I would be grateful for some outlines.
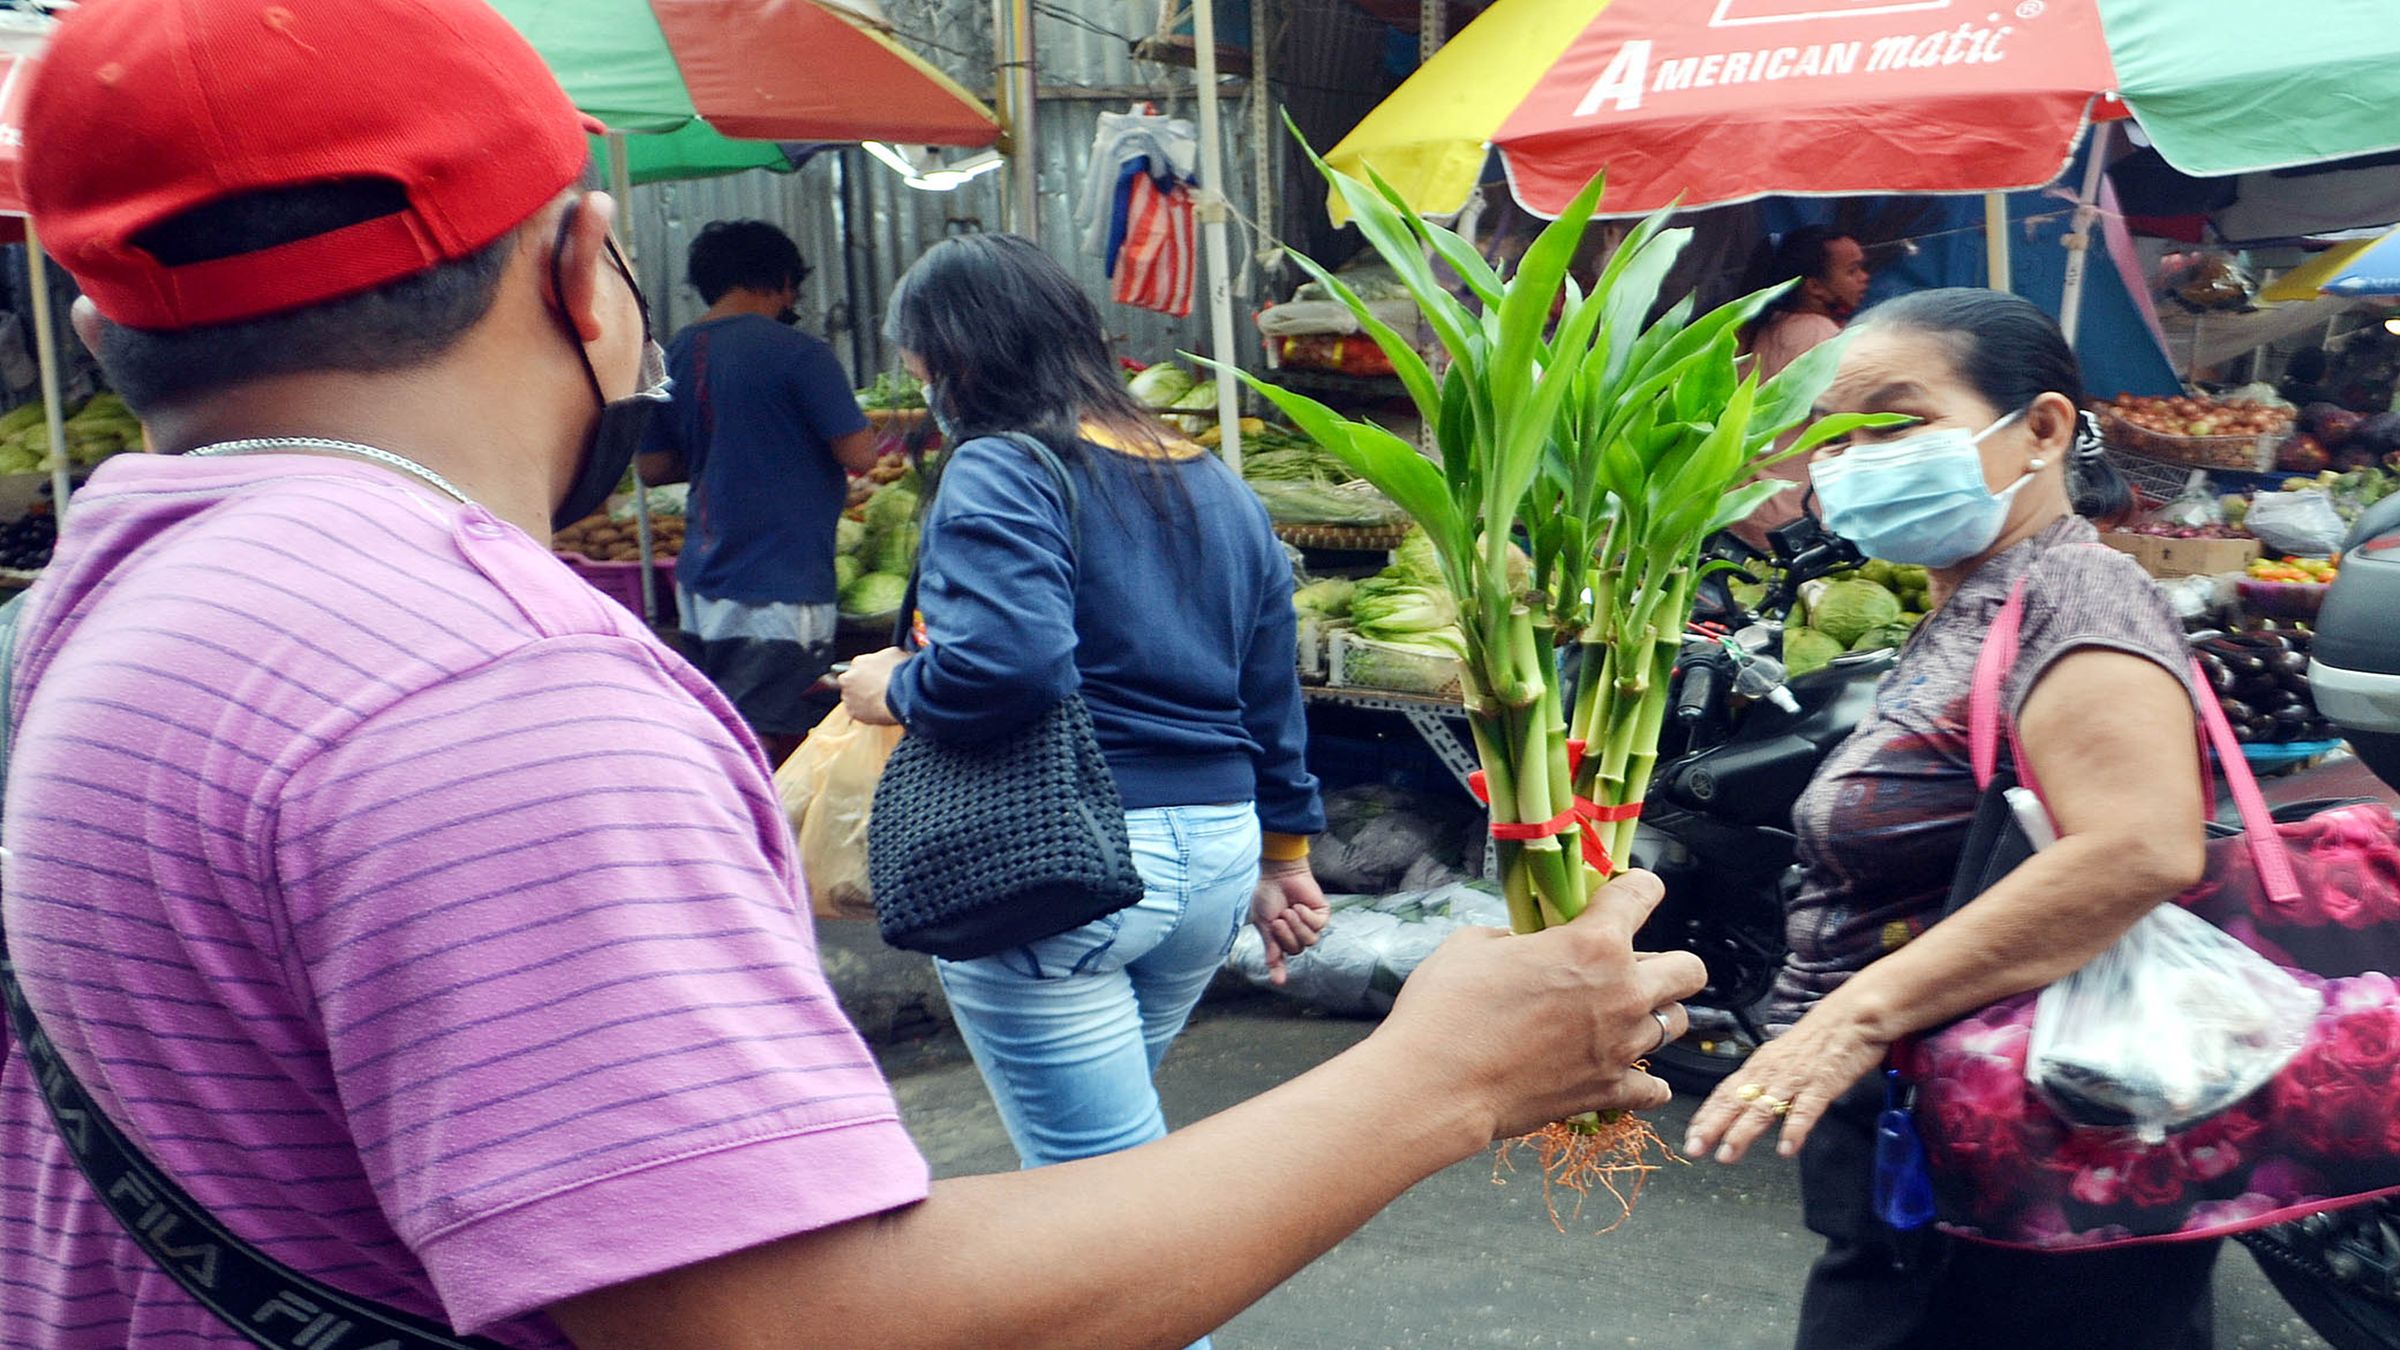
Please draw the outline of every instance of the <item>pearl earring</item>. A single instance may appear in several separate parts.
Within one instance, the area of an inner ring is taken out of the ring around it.
[[[2038,473],[2047,467],[2047,460],[2038,457],[2029,461],[2027,472]]]

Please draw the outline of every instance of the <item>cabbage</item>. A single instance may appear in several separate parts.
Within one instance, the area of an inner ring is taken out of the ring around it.
[[[1922,615],[1904,615],[1901,619],[1872,629],[1852,643],[1849,650],[1854,653],[1894,649],[1904,646]]]
[[[870,561],[875,572],[905,574],[914,563],[920,543],[920,527],[913,522],[904,523],[878,538],[873,547]]]
[[[1349,617],[1361,637],[1388,645],[1449,655],[1461,655],[1464,647],[1458,605],[1446,590],[1387,573],[1359,583],[1353,593]]]
[[[904,575],[880,571],[865,574],[844,587],[840,594],[839,609],[842,614],[855,618],[875,617],[896,613],[905,599],[907,579]]]
[[[1783,636],[1782,658],[1789,677],[1796,678],[1825,667],[1845,653],[1845,646],[1827,634],[1812,628],[1787,628]]]
[[[1188,392],[1170,405],[1174,410],[1183,411],[1214,412],[1218,406],[1218,392],[1214,382],[1194,383]]]
[[[1399,547],[1394,550],[1392,563],[1384,575],[1397,577],[1428,585],[1439,584],[1442,574],[1438,554],[1430,538],[1422,528],[1410,527]]]
[[[835,530],[835,550],[838,555],[856,555],[864,549],[868,539],[868,528],[862,521],[854,520],[845,516],[837,519]]]
[[[847,555],[837,555],[833,561],[833,571],[836,583],[837,592],[846,588],[863,574],[863,568],[858,558]]]
[[[878,490],[868,499],[864,513],[864,524],[869,539],[881,539],[897,528],[912,522],[918,511],[919,497],[917,492],[898,482]]]
[[[1350,612],[1356,586],[1352,581],[1337,578],[1314,582],[1295,591],[1293,598],[1294,611],[1300,615],[1331,619],[1346,617]]]
[[[1128,392],[1146,406],[1153,408],[1169,408],[1191,391],[1195,383],[1194,376],[1174,362],[1162,362],[1139,373],[1128,383]]]
[[[1833,582],[1810,608],[1810,624],[1846,649],[1871,630],[1898,620],[1904,610],[1898,597],[1884,587],[1862,577],[1854,576]]]

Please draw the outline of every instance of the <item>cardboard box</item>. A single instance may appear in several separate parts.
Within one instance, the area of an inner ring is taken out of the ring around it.
[[[2101,534],[2102,543],[2132,556],[2152,577],[2163,578],[2240,572],[2261,555],[2261,545],[2256,539],[2171,538],[2157,536],[2109,532]]]

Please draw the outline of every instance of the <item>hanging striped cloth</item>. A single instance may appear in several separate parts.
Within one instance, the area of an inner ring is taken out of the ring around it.
[[[1195,215],[1191,187],[1173,178],[1161,179],[1139,171],[1125,174],[1124,225],[1121,245],[1113,250],[1112,295],[1119,302],[1183,318],[1192,313],[1197,269]]]

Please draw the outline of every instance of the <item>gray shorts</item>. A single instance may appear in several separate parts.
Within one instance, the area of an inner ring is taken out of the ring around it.
[[[833,663],[837,616],[836,605],[787,602],[752,604],[698,595],[678,586],[682,628],[690,640],[696,664],[729,699],[755,732],[764,735],[802,735],[812,729],[824,712],[823,702],[808,696]]]

